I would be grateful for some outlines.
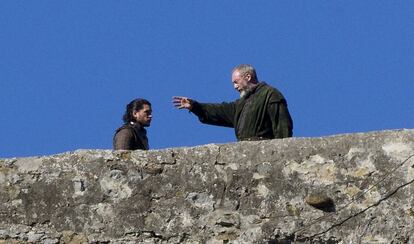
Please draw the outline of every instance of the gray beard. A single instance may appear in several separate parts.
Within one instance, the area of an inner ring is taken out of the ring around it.
[[[240,98],[242,98],[246,96],[247,92],[246,90],[241,90],[239,96],[240,94]]]
[[[245,89],[240,91],[240,98],[243,98],[244,97],[257,86],[257,84],[253,84],[251,85]]]

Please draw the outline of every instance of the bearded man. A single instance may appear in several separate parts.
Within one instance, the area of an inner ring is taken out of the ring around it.
[[[280,91],[264,82],[258,82],[256,71],[253,66],[248,64],[242,64],[235,67],[232,72],[232,82],[234,87],[240,94],[240,98],[233,102],[213,103],[200,103],[187,97],[177,96],[173,97],[173,105],[179,109],[187,109],[196,115],[202,123],[220,126],[231,127],[235,129],[235,133],[238,141],[249,140],[260,140],[291,137],[293,128],[293,122],[289,112],[286,100]]]

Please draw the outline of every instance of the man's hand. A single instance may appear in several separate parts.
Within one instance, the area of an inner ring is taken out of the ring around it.
[[[174,96],[173,99],[173,104],[176,108],[181,109],[186,109],[191,110],[193,106],[193,102],[195,102],[191,99],[186,97]]]

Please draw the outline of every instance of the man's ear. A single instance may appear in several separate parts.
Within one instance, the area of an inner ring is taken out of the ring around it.
[[[251,74],[245,74],[245,80],[246,78],[248,82],[249,81],[250,82],[252,78]]]
[[[137,117],[137,115],[135,115],[139,112],[137,111],[133,111],[132,115],[135,120]]]

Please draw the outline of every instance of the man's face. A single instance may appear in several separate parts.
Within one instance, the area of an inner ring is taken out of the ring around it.
[[[138,110],[133,113],[133,117],[135,118],[136,122],[140,123],[143,127],[149,127],[152,119],[152,110],[150,105],[144,104],[142,109]]]
[[[232,82],[235,89],[240,93],[246,92],[250,85],[251,76],[249,74],[245,74],[243,77],[238,70],[237,72],[237,70],[232,73]]]

